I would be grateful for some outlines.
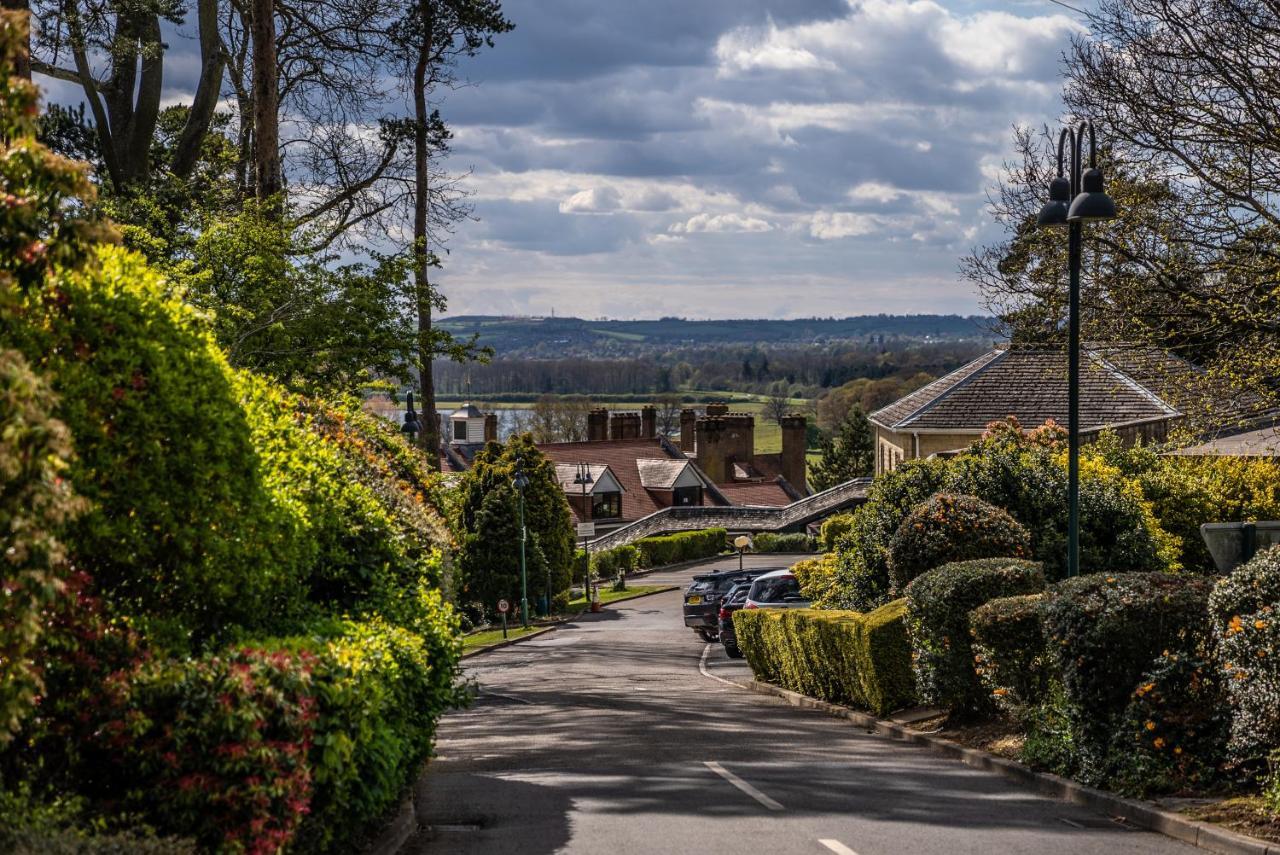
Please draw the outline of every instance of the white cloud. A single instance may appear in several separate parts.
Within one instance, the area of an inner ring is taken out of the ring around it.
[[[765,220],[734,213],[714,214],[702,213],[694,216],[685,221],[672,224],[667,231],[675,234],[763,232],[772,230],[773,226]]]
[[[861,183],[849,190],[847,195],[850,199],[858,201],[872,201],[883,203],[895,201],[903,195],[903,191],[897,188],[881,182],[870,181]]]
[[[809,222],[809,234],[820,240],[827,240],[868,235],[877,230],[877,219],[869,215],[844,212],[819,211],[812,216]]]
[[[616,188],[609,186],[603,186],[580,191],[560,203],[559,207],[560,213],[609,213],[622,208],[621,195]]]
[[[715,49],[715,55],[719,63],[721,75],[726,76],[737,73],[756,70],[788,71],[821,69],[826,70],[835,70],[835,65],[828,60],[820,59],[808,49],[796,45],[770,20],[766,28],[742,27],[727,33],[718,40]]]

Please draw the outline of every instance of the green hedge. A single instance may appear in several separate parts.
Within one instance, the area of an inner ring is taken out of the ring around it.
[[[1020,715],[1028,706],[1042,702],[1048,693],[1051,674],[1040,618],[1040,610],[1046,594],[1033,594],[992,599],[969,614],[970,633],[973,639],[974,669],[998,706]]]
[[[979,559],[1007,557],[1025,558],[1030,556],[1030,538],[1026,529],[1004,510],[973,496],[939,493],[914,508],[903,520],[888,545],[888,563],[891,579],[897,591],[904,591],[909,583],[922,573],[946,564]]]
[[[726,550],[727,532],[723,527],[697,531],[685,532],[642,539],[634,544],[640,553],[640,566],[646,568],[659,567],[681,562],[713,557]]]
[[[591,553],[591,565],[594,577],[601,579],[614,579],[620,574],[627,574],[634,573],[640,566],[641,552],[635,545],[627,544],[609,549]],[[581,566],[581,552],[576,566]]]
[[[989,558],[945,564],[921,574],[907,586],[908,626],[918,687],[922,700],[962,715],[980,713],[991,710],[990,696],[975,671],[970,632],[970,611],[995,598],[1044,591],[1045,583],[1042,565],[1016,558]]]
[[[740,610],[733,615],[738,644],[757,679],[798,692],[882,714],[912,704],[915,697],[909,646],[905,629],[906,600],[898,600],[866,614],[836,610],[764,609]]]
[[[815,551],[816,545],[814,539],[803,533],[788,533],[784,534],[762,533],[755,536],[752,540],[752,551],[759,553],[802,553]]]
[[[1166,652],[1174,656],[1196,657],[1204,650],[1208,632],[1208,599],[1212,582],[1201,578],[1154,573],[1098,574],[1069,579],[1054,586],[1041,608],[1042,626],[1055,671],[1060,676],[1082,780],[1102,784],[1112,775],[1110,750],[1113,735],[1123,730],[1122,715],[1140,682]]]

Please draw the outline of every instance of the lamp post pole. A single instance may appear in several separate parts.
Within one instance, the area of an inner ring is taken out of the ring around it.
[[[1082,263],[1082,223],[1113,219],[1116,215],[1115,203],[1104,191],[1103,172],[1097,167],[1095,127],[1091,121],[1080,123],[1074,131],[1063,129],[1059,136],[1057,156],[1057,176],[1050,182],[1049,199],[1037,215],[1037,226],[1068,226],[1069,302],[1068,307],[1068,518],[1067,577],[1078,576],[1080,569],[1079,527],[1079,469],[1080,275]],[[1084,134],[1089,134],[1089,169],[1082,169]],[[1070,141],[1070,160],[1063,160]],[[1069,176],[1064,174],[1064,168],[1069,168]]]
[[[417,417],[417,413],[414,411],[413,394],[410,390],[407,396],[407,400],[406,404],[407,408],[403,418],[403,424],[401,430],[408,440],[411,446],[416,444],[416,437],[420,430],[420,424]]]
[[[529,629],[526,555],[526,531],[524,515],[524,491],[529,482],[522,469],[521,461],[517,460],[514,481],[518,494],[520,537],[520,564],[522,595],[521,604],[521,616],[523,628]]]
[[[581,485],[583,514],[587,517],[591,516],[588,501],[588,489],[594,480],[590,470],[590,465],[586,463],[578,463],[574,482]],[[589,610],[592,602],[590,587],[589,538],[584,535],[583,540],[584,562],[584,602]]]

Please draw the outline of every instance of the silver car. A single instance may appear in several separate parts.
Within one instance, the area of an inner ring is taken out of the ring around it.
[[[809,608],[811,603],[802,593],[798,582],[790,569],[769,572],[757,577],[753,582],[744,605],[743,609],[770,608]]]

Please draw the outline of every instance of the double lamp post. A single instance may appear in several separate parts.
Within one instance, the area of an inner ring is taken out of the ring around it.
[[[1068,317],[1068,535],[1067,576],[1079,576],[1079,493],[1080,279],[1083,224],[1116,218],[1115,202],[1104,192],[1103,172],[1097,167],[1097,143],[1093,122],[1081,122],[1074,131],[1065,128],[1060,132],[1057,153],[1057,175],[1049,184],[1049,201],[1044,204],[1037,217],[1038,227],[1068,227],[1069,302]],[[1089,167],[1083,168],[1083,143],[1087,131],[1089,139]],[[1064,164],[1064,155],[1068,154],[1068,142],[1070,159]],[[1069,168],[1069,174],[1064,175],[1064,165]]]

